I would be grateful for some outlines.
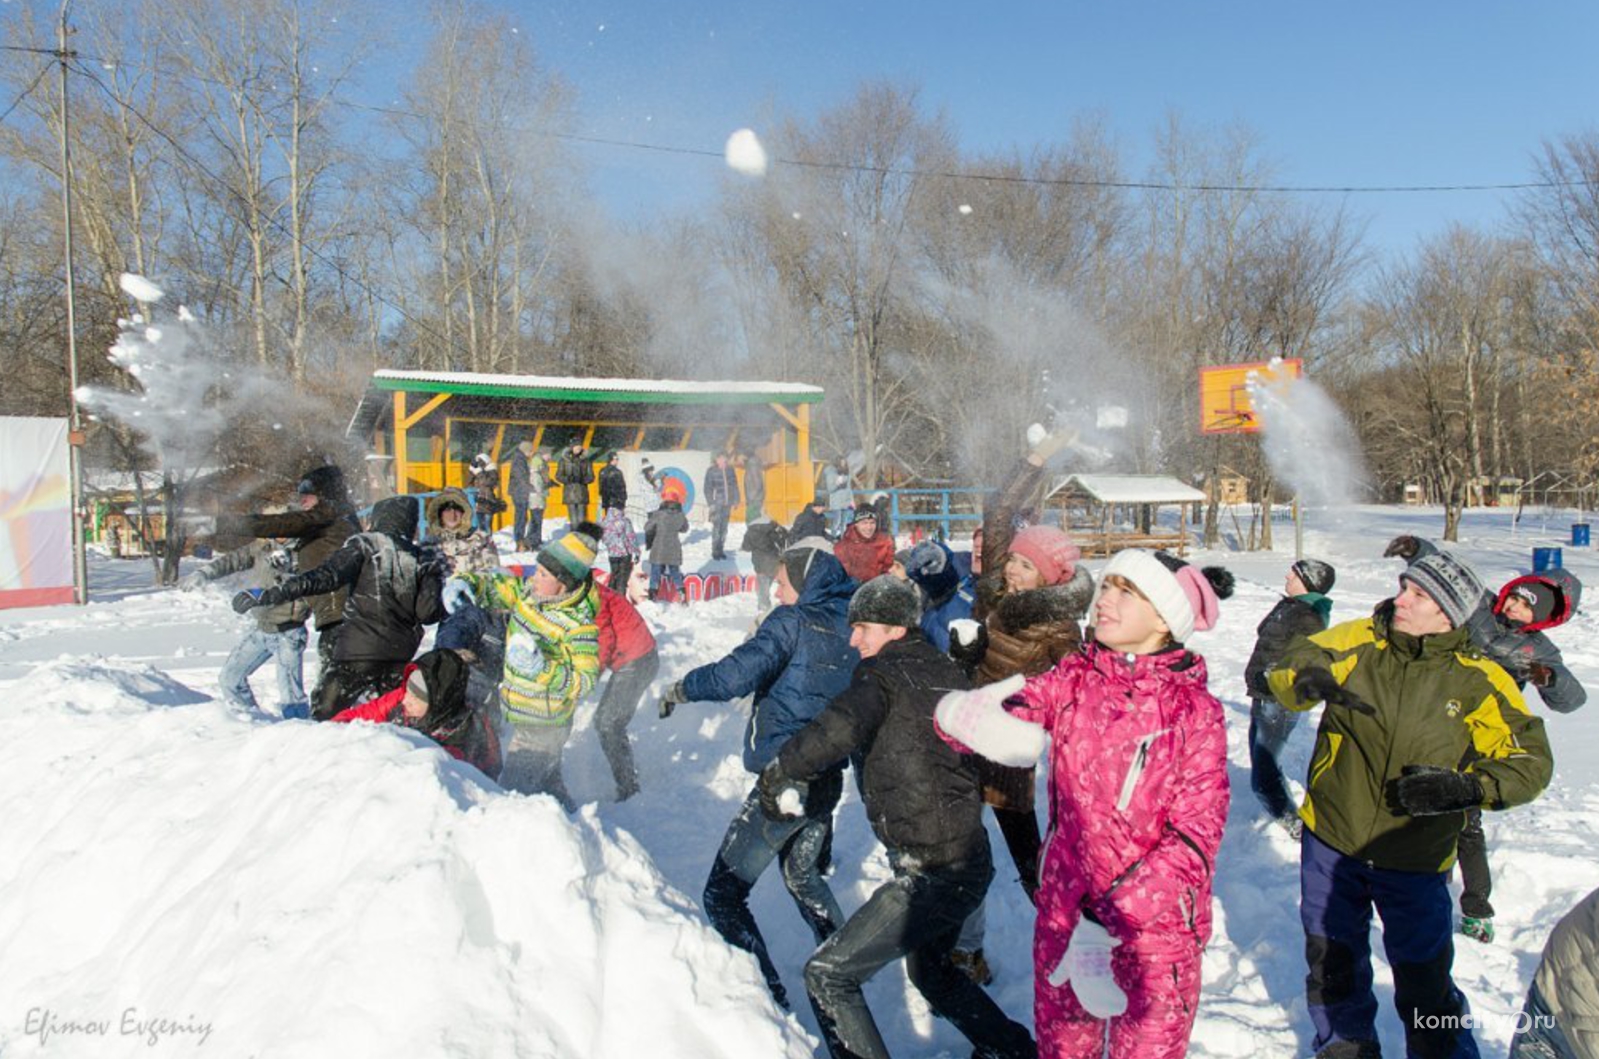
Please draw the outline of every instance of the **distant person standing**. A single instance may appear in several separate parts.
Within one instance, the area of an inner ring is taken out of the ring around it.
[[[542,545],[542,529],[548,486],[547,469],[542,451],[536,451],[532,439],[525,439],[517,445],[511,460],[508,485],[514,512],[513,537],[518,550],[535,550]]]
[[[832,520],[831,539],[836,540],[841,538],[849,525],[854,509],[853,491],[847,457],[840,456],[824,470],[824,484],[829,515]]]
[[[602,514],[614,508],[625,511],[628,500],[628,492],[625,475],[618,464],[620,452],[612,451],[598,476],[600,507]]]
[[[707,471],[704,483],[705,496],[711,523],[712,561],[726,560],[725,539],[732,508],[740,502],[740,490],[735,469],[730,464],[728,455],[724,452],[716,454],[713,464]]]
[[[499,478],[497,464],[485,453],[478,453],[469,466],[469,483],[475,494],[473,521],[474,528],[492,536],[494,517],[504,510],[506,505],[499,495]]]
[[[595,477],[592,464],[593,454],[591,450],[586,450],[580,441],[574,441],[562,454],[558,462],[557,479],[563,490],[563,498],[567,512],[570,529],[585,521],[589,497],[589,488]]]

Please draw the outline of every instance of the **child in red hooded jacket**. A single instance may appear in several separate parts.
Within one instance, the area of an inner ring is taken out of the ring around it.
[[[491,779],[499,779],[502,761],[498,737],[487,717],[468,702],[466,693],[469,676],[466,664],[454,650],[432,650],[418,657],[406,670],[401,685],[388,693],[342,711],[331,719],[335,724],[362,721],[397,724],[426,734],[454,757],[476,767]]]
[[[1197,1009],[1202,949],[1210,935],[1212,881],[1228,807],[1225,723],[1221,703],[1208,691],[1205,661],[1182,646],[1193,631],[1211,628],[1218,616],[1219,600],[1231,594],[1232,577],[1216,567],[1202,571],[1164,553],[1124,550],[1108,564],[1093,606],[1093,637],[1083,649],[1064,658],[1052,671],[1025,681],[1019,675],[974,691],[950,694],[935,715],[945,736],[1005,765],[1027,765],[1049,746],[1051,828],[1044,845],[1035,930],[1035,1024],[1040,1056],[1058,1059],[1110,1055],[1119,1059],[1174,1059],[1185,1054]],[[1110,1051],[1104,1053],[1108,1019]]]

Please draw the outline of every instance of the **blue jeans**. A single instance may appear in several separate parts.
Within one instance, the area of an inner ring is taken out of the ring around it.
[[[1280,755],[1289,737],[1301,718],[1301,713],[1288,710],[1275,700],[1253,699],[1251,705],[1249,744],[1251,764],[1251,788],[1270,816],[1280,818],[1290,815],[1294,809],[1293,800],[1280,764]]]
[[[223,663],[219,679],[224,699],[232,704],[251,709],[259,708],[249,684],[249,676],[270,660],[276,660],[281,711],[284,717],[308,717],[310,712],[303,681],[303,654],[308,640],[306,628],[302,625],[283,632],[268,632],[256,627],[247,632]]]
[[[842,768],[831,770],[809,783],[804,817],[779,821],[768,818],[761,808],[758,789],[752,789],[727,830],[704,891],[703,906],[712,925],[728,943],[755,955],[775,1000],[786,1008],[788,1004],[784,988],[748,904],[748,896],[757,880],[775,858],[779,860],[784,883],[818,944],[833,934],[845,922],[841,909],[819,870],[819,858],[832,827],[832,814],[842,792]]]
[[[841,538],[852,521],[853,508],[840,508],[830,511],[833,522],[833,531],[835,539]]]
[[[670,580],[681,594],[684,587],[684,576],[679,565],[660,564],[652,562],[650,566],[649,577],[649,589],[653,592],[657,590],[663,577]]]
[[[1314,1047],[1319,1056],[1360,1058],[1379,1055],[1375,1023],[1377,1004],[1372,985],[1370,934],[1373,908],[1382,918],[1384,947],[1394,976],[1394,1003],[1406,1031],[1407,1056],[1434,1059],[1478,1059],[1479,1054],[1469,1027],[1469,1005],[1452,980],[1453,940],[1453,902],[1448,889],[1448,873],[1408,872],[1376,867],[1324,844],[1307,829],[1303,832],[1301,855],[1301,913],[1308,967],[1307,1002],[1315,1032]]]
[[[1509,1059],[1577,1059],[1577,1053],[1556,1019],[1535,980],[1530,987],[1523,1011],[1517,1023],[1518,1027],[1510,1046]]]

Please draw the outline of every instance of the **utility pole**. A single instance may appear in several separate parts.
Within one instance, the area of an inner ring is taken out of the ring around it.
[[[82,464],[82,450],[85,439],[78,400],[78,371],[75,320],[75,284],[73,240],[72,176],[70,150],[70,118],[68,88],[68,60],[76,56],[67,46],[70,31],[67,22],[70,0],[63,0],[60,13],[57,56],[60,68],[61,119],[61,172],[63,204],[66,299],[67,353],[69,381],[69,468],[71,495],[75,593],[75,601],[80,605],[88,602],[88,580],[84,533],[84,504]]]

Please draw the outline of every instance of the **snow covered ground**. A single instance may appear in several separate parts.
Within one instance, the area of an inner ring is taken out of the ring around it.
[[[256,675],[264,713],[234,711],[217,700],[217,670],[245,620],[232,614],[222,585],[191,594],[149,589],[149,563],[95,559],[91,605],[0,613],[0,1056],[460,1056],[809,1056],[818,1047],[809,1010],[785,1017],[768,1001],[752,959],[721,944],[696,906],[717,842],[749,783],[737,757],[745,704],[693,704],[660,721],[649,698],[633,723],[643,793],[620,805],[585,709],[567,751],[567,783],[585,808],[570,818],[547,799],[508,795],[417,737],[392,729],[279,720],[270,666]],[[1192,1052],[1196,1057],[1308,1055],[1294,846],[1281,830],[1264,825],[1249,789],[1241,673],[1258,621],[1275,601],[1291,553],[1202,555],[1240,577],[1219,628],[1194,639],[1230,712],[1233,810],[1218,866],[1216,927]],[[1537,805],[1488,818],[1500,940],[1488,947],[1462,940],[1456,974],[1473,1005],[1485,1054],[1502,1054],[1548,929],[1578,897],[1599,884],[1599,737],[1589,708],[1569,717],[1544,713],[1557,756],[1555,784]],[[1399,562],[1380,558],[1384,542],[1400,531],[1436,535],[1442,516],[1432,510],[1369,507],[1313,519],[1306,550],[1339,566],[1334,620],[1357,617],[1392,589]],[[645,606],[663,649],[662,684],[738,644],[754,618],[750,596],[682,607]],[[1031,1022],[1030,912],[995,831],[997,879],[990,896],[987,952],[996,969],[995,998],[1014,1017]],[[1513,531],[1509,512],[1469,512],[1460,549],[1493,584],[1528,566],[1532,546],[1562,543],[1572,518],[1531,516]],[[970,1047],[949,1027],[930,1018],[896,966],[868,986],[868,998],[896,1056],[966,1056]],[[889,871],[847,784],[831,880],[847,912],[858,906]],[[754,891],[754,908],[795,997],[810,937],[772,872]],[[1599,684],[1596,618],[1583,613],[1554,635],[1579,679]],[[1385,1049],[1404,1052],[1385,970],[1378,968]],[[1288,749],[1288,772],[1303,776],[1314,718],[1298,728]],[[1565,548],[1566,565],[1592,584],[1599,555]],[[688,570],[704,566],[710,546],[702,528],[688,542]],[[1278,541],[1291,548],[1291,526],[1279,523]]]

